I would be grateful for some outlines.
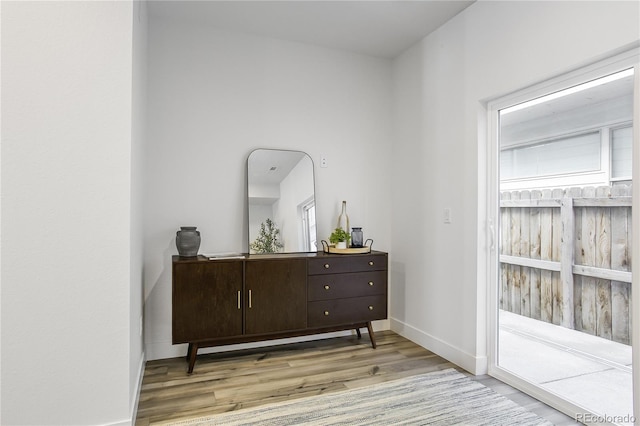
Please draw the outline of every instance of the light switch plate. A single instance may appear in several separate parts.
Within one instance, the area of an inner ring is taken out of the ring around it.
[[[452,220],[451,215],[451,208],[445,208],[443,214],[443,220],[445,224],[450,224]]]

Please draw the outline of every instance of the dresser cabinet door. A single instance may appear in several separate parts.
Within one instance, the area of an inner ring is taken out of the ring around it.
[[[307,263],[305,259],[269,259],[256,261],[247,261],[245,268],[245,290],[247,298],[245,306],[245,334],[258,334],[305,329],[307,325],[307,300],[306,296],[307,284]]]
[[[209,262],[173,262],[173,283],[172,306],[173,314],[172,335],[174,344],[207,340],[223,337],[242,335],[242,304],[240,299],[242,295],[243,263],[239,261],[226,262],[222,261],[211,261]]]

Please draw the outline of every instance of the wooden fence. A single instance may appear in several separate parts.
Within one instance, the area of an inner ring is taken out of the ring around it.
[[[501,308],[518,314],[581,331],[625,344],[631,344],[631,202],[631,186],[617,186],[507,192],[501,194],[500,266],[501,280],[500,304]]]

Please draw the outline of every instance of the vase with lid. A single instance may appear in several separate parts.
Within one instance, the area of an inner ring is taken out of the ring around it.
[[[180,257],[193,257],[197,256],[201,240],[200,232],[196,230],[198,227],[186,226],[182,226],[176,234],[176,244]]]
[[[360,227],[354,227],[352,228],[351,237],[351,247],[354,248],[360,248],[364,247],[363,244],[363,235],[362,228]]]

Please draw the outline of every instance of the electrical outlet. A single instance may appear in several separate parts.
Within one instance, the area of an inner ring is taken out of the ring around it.
[[[327,158],[325,155],[321,155],[320,162],[320,167],[322,168],[326,168],[328,167],[328,163]]]

